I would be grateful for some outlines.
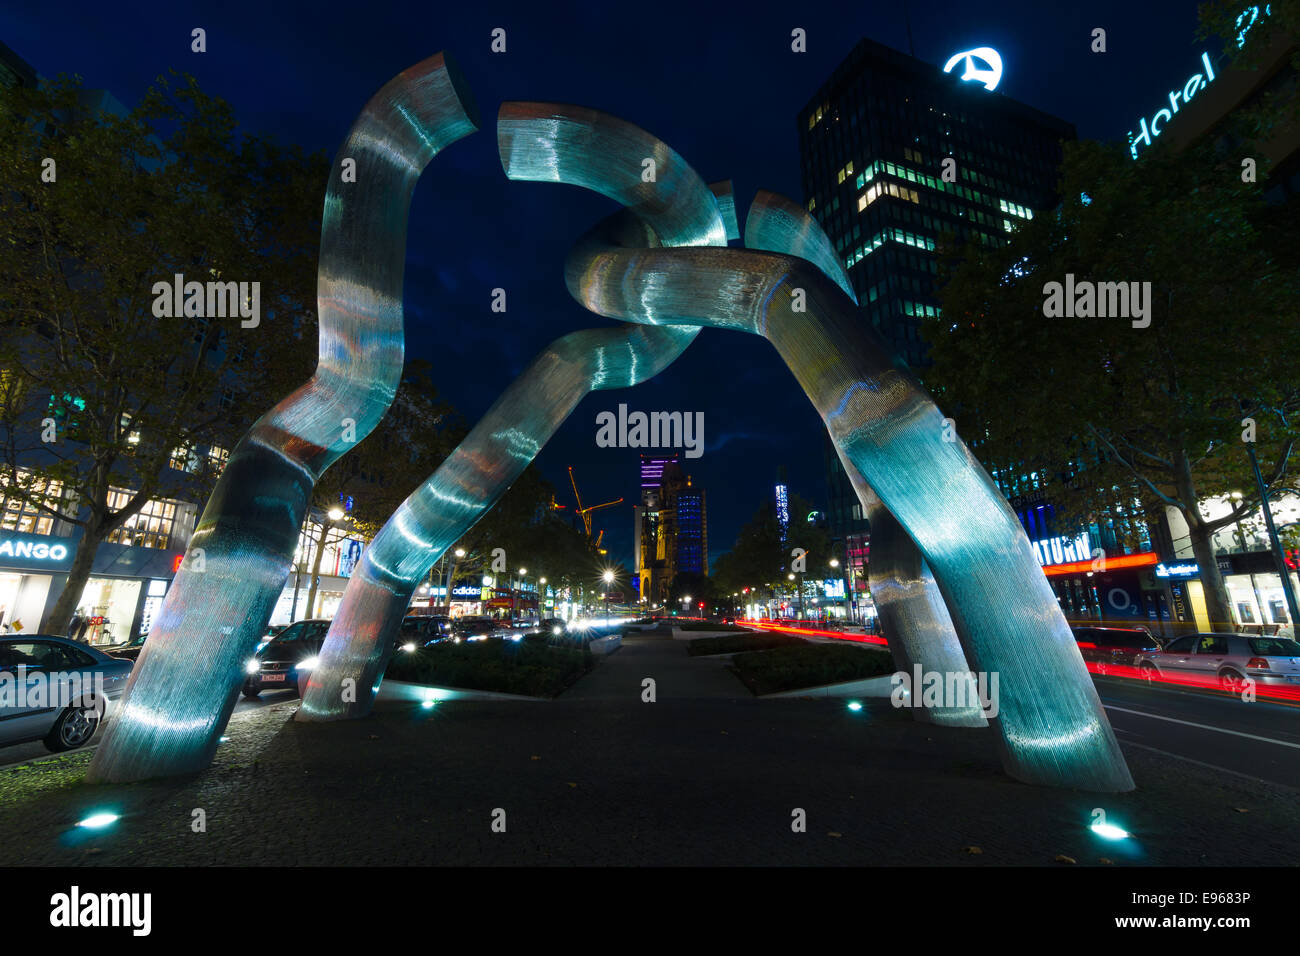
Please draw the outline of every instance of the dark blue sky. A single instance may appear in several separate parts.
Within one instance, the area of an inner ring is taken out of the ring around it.
[[[205,89],[230,101],[244,125],[333,155],[362,105],[393,74],[442,49],[455,54],[478,101],[484,128],[435,159],[417,189],[411,216],[406,277],[407,355],[431,359],[441,390],[472,423],[546,342],[568,331],[603,323],[570,300],[561,279],[565,252],[582,231],[612,209],[610,201],[567,187],[505,181],[495,148],[495,111],[505,99],[571,102],[612,112],[660,136],[707,180],[733,179],[741,223],[755,190],[767,187],[802,201],[794,116],[861,36],[907,51],[902,0],[892,3],[565,3],[256,2],[103,4],[66,1],[0,9],[0,39],[46,76],[75,72],[131,107],[154,78],[171,67],[195,74]],[[769,345],[755,338],[707,329],[665,374],[630,391],[597,393],[585,399],[537,461],[570,506],[566,465],[575,465],[585,500],[629,499],[597,515],[612,557],[631,563],[631,502],[637,495],[637,451],[596,448],[595,415],[626,401],[631,409],[704,411],[707,452],[687,469],[709,493],[710,552],[725,551],[785,465],[792,490],[820,501],[824,495],[819,419]],[[940,64],[952,53],[987,44],[1001,51],[1005,70],[1000,92],[1073,122],[1082,137],[1119,139],[1194,70],[1196,11],[1192,0],[1094,1],[1084,4],[912,1],[911,17],[916,56]],[[489,311],[491,288],[508,290],[509,310],[504,316]],[[1107,29],[1108,53],[1088,51],[1094,27]],[[508,53],[490,53],[490,32],[507,29]],[[190,31],[206,28],[208,52],[190,53]],[[790,52],[792,28],[807,30],[808,53]]]

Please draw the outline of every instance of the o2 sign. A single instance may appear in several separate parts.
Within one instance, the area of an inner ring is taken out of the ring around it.
[[[1185,105],[1202,89],[1217,78],[1207,52],[1203,52],[1200,57],[1205,73],[1194,73],[1186,82],[1180,90],[1176,89],[1168,93],[1169,108],[1162,107],[1152,115],[1149,127],[1145,116],[1140,119],[1140,132],[1135,135],[1131,130],[1128,134],[1128,140],[1132,157],[1136,160],[1138,153],[1138,143],[1144,143],[1148,148],[1165,127],[1161,124],[1167,124],[1179,110],[1179,100]]]
[[[950,73],[958,63],[964,61],[964,70],[959,79],[965,81],[975,81],[983,83],[988,91],[995,90],[1002,76],[1003,67],[1001,58],[997,51],[989,47],[980,47],[955,54],[949,59],[943,68],[944,73]],[[977,60],[985,63],[985,69],[975,66]]]

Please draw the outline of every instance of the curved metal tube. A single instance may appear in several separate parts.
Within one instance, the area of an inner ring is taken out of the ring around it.
[[[732,249],[620,249],[617,237],[597,230],[580,239],[566,263],[566,281],[575,299],[599,314],[653,325],[671,319],[761,334],[773,344],[825,421],[833,440],[914,540],[933,571],[972,668],[999,676],[1001,693],[997,726],[1006,772],[1026,782],[1108,792],[1132,790],[1133,781],[1072,636],[1016,517],[963,442],[945,440],[944,416],[910,372],[893,364],[892,353],[841,289],[810,262],[780,254]]]
[[[403,365],[403,275],[410,197],[422,170],[441,149],[477,130],[476,110],[457,69],[444,53],[412,66],[384,86],[365,106],[336,157],[325,197],[318,273],[319,361],[314,377],[263,416],[237,446],[203,513],[186,561],[171,588],[132,675],[120,707],[90,765],[90,780],[125,781],[198,770],[209,764],[239,692],[244,670],[286,581],[313,486],[323,471],[374,428],[394,398]],[[342,181],[343,161],[355,160],[355,181]]]
[[[349,582],[307,686],[296,719],[308,721],[359,717],[369,713],[411,596],[430,568],[505,492],[589,391],[627,387],[652,378],[678,357],[699,332],[699,325],[650,327],[631,323],[619,327],[575,332],[552,342],[504,393],[430,479],[403,502],[368,547]],[[653,245],[726,245],[727,226],[717,196],[730,194],[729,183],[708,187],[684,160],[662,142],[630,123],[597,111],[566,105],[506,102],[501,108],[498,127],[499,152],[508,179],[565,182],[602,193],[628,207],[606,221],[606,227],[635,242]],[[640,173],[643,157],[656,159],[656,181],[642,183]]]
[[[969,669],[950,616],[936,584],[914,543],[884,506],[861,475],[837,447],[837,453],[871,526],[870,578],[873,598],[885,627],[885,632],[897,669],[912,676],[918,663],[924,672],[938,674],[969,674]],[[794,255],[813,263],[856,303],[849,275],[822,227],[804,208],[777,194],[760,190],[751,206],[746,225],[746,244],[748,248]],[[916,721],[951,726],[986,727],[974,679],[963,681],[962,704],[910,708]],[[913,680],[913,701],[917,688]]]
[[[916,544],[852,466],[841,457],[871,526],[869,578],[874,599],[897,669],[911,677],[912,717],[919,722],[958,727],[984,727],[988,724],[980,704],[979,689],[968,664],[949,611],[936,582]],[[949,674],[962,684],[960,703],[946,701],[938,705],[919,706],[922,694],[914,672],[918,664],[924,674],[943,675],[947,687]]]

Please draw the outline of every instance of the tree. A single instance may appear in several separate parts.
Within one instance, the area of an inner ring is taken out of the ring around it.
[[[790,520],[783,545],[781,529],[774,504],[767,500],[741,529],[731,550],[719,556],[714,563],[711,578],[711,593],[730,602],[732,593],[745,594],[747,588],[752,594],[766,588],[773,593],[779,589],[792,589],[788,576],[795,572],[797,581],[802,584],[804,573],[818,579],[833,576],[828,563],[834,555],[829,537],[824,527],[814,522],[806,522],[806,515],[813,510],[808,500],[793,494],[789,502]],[[796,548],[804,550],[801,566],[806,570],[796,573],[793,569],[797,560],[793,553]],[[695,593],[687,589],[684,593]]]
[[[1281,38],[1300,37],[1300,0],[1274,0],[1261,4],[1247,4],[1239,0],[1209,0],[1200,5],[1197,37],[1201,41],[1220,38],[1233,65],[1245,69],[1259,67],[1262,53]],[[1279,133],[1285,133],[1300,123],[1300,101],[1293,82],[1266,89],[1250,103],[1234,111],[1229,121],[1233,134],[1246,141],[1257,143],[1267,142]],[[1293,73],[1300,72],[1300,48],[1292,48],[1289,65]]]
[[[229,449],[259,414],[306,377],[302,357],[313,355],[316,253],[325,158],[238,133],[231,109],[186,77],[174,83],[161,79],[126,116],[89,109],[79,81],[64,79],[33,89],[14,87],[0,91],[0,318],[0,486],[8,497],[80,527],[81,537],[67,582],[48,623],[59,634],[66,627],[90,573],[97,546],[157,497],[207,494],[221,464],[219,453],[206,462],[208,448]],[[178,273],[188,281],[223,283],[215,299],[251,315],[161,317],[159,282],[170,284]],[[253,288],[259,288],[260,315],[252,315]]]
[[[1062,519],[1073,522],[1122,517],[1132,509],[1153,520],[1167,506],[1186,520],[1213,627],[1231,622],[1227,595],[1215,561],[1213,534],[1259,508],[1245,443],[1253,442],[1272,489],[1294,486],[1287,464],[1297,432],[1300,396],[1291,373],[1300,357],[1299,292],[1295,264],[1283,261],[1262,224],[1270,220],[1255,183],[1243,183],[1235,157],[1218,157],[1207,143],[1176,155],[1159,143],[1135,162],[1125,148],[1085,142],[1066,145],[1059,209],[1025,223],[1002,249],[970,248],[948,266],[951,281],[940,291],[944,317],[925,326],[934,366],[924,377],[988,467],[1038,473]],[[1047,297],[1069,274],[1075,282],[1150,282],[1145,318],[1046,318]],[[1237,491],[1243,497],[1228,514],[1210,521],[1201,503]]]

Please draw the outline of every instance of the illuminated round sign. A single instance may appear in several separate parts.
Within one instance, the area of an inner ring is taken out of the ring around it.
[[[964,70],[960,77],[964,81],[977,81],[983,83],[990,92],[997,87],[1002,75],[1002,60],[997,51],[989,47],[980,47],[952,55],[943,68],[945,73],[951,72],[958,63],[964,61]],[[976,64],[978,60],[985,65],[979,68]]]

